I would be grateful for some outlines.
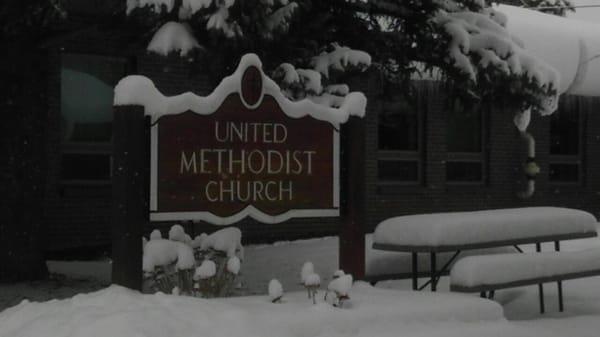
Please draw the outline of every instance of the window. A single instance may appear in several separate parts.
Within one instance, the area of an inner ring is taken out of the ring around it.
[[[565,183],[576,184],[582,182],[582,167],[581,163],[582,145],[582,124],[581,115],[579,108],[575,99],[566,98],[561,100],[559,110],[554,113],[550,118],[550,145],[549,168],[549,181],[557,183]]]
[[[394,94],[386,95],[387,99],[384,103],[378,117],[378,179],[380,183],[401,184],[417,184],[422,182],[422,117],[415,101],[399,95],[400,88]]]
[[[473,183],[482,184],[485,180],[485,160],[484,145],[485,115],[480,105],[476,105],[468,109],[456,101],[453,106],[447,113],[446,134],[447,148],[446,173],[446,181],[452,183]]]
[[[126,61],[121,58],[79,54],[62,54],[60,78],[61,82],[61,122],[62,144],[61,177],[63,182],[74,183],[109,182],[111,169],[112,106],[113,102],[113,89],[117,82],[125,75],[126,67]]]

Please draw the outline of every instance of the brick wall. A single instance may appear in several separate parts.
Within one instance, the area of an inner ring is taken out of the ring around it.
[[[381,98],[369,101],[370,106],[366,121],[368,131],[366,140],[368,157],[367,170],[368,218],[367,231],[372,230],[378,222],[392,216],[422,213],[534,206],[556,206],[577,208],[587,210],[598,217],[600,213],[600,158],[596,155],[600,150],[600,116],[592,110],[598,109],[600,101],[596,99],[568,96],[561,99],[570,101],[577,100],[582,114],[586,121],[584,125],[584,151],[583,155],[584,179],[582,185],[561,185],[548,181],[548,167],[550,123],[549,117],[533,116],[529,129],[536,141],[536,161],[542,169],[536,180],[536,192],[530,199],[524,200],[518,198],[517,193],[525,188],[526,180],[522,170],[522,165],[526,158],[526,146],[512,122],[513,115],[497,104],[494,110],[489,112],[488,120],[487,141],[488,181],[481,185],[459,185],[446,183],[445,178],[446,140],[445,127],[445,98],[447,94],[440,86],[433,83],[422,83],[419,90],[426,93],[425,154],[426,159],[424,184],[416,186],[392,186],[378,185],[377,176],[377,166],[371,164],[377,160],[377,108],[381,103]]]

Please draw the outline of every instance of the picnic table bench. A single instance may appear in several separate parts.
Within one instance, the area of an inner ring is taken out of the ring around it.
[[[540,312],[545,313],[543,283],[558,282],[558,295],[559,311],[564,311],[562,281],[567,280],[600,275],[600,247],[572,252],[555,252],[514,254],[503,254],[480,256],[471,256],[460,259],[452,268],[450,274],[450,290],[456,292],[479,292],[482,297],[493,298],[496,290],[515,287],[538,284]]]
[[[402,216],[391,218],[382,222],[376,227],[373,238],[373,249],[379,250],[411,253],[411,269],[412,286],[414,290],[420,290],[430,285],[432,291],[436,291],[436,287],[440,277],[448,272],[448,268],[461,252],[467,250],[508,246],[513,246],[522,253],[518,245],[535,244],[537,250],[541,252],[541,242],[554,242],[555,251],[560,251],[560,241],[593,237],[597,236],[596,229],[597,220],[592,214],[579,210],[554,207],[528,207],[522,208],[488,210],[480,211],[425,214]],[[419,287],[418,253],[430,254],[429,280],[423,285]],[[454,252],[451,258],[441,269],[437,269],[437,253]]]

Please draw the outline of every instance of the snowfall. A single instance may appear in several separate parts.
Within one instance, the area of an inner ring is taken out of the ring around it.
[[[559,313],[556,284],[545,285],[546,314],[539,314],[537,286],[522,287],[498,291],[494,300],[481,299],[475,294],[449,293],[448,277],[442,277],[437,293],[412,291],[410,280],[383,281],[374,287],[365,282],[355,282],[349,292],[350,300],[335,308],[322,299],[338,265],[338,239],[334,237],[314,239],[244,247],[239,296],[215,299],[204,299],[162,294],[148,295],[110,284],[110,260],[80,261],[47,261],[48,266],[54,277],[48,281],[0,286],[0,337],[35,336],[55,337],[102,336],[126,337],[191,336],[278,336],[283,337],[316,336],[504,336],[597,336],[600,325],[600,276],[564,282],[566,311]],[[410,256],[402,253],[375,251],[371,249],[372,235],[366,235],[367,272],[372,273],[387,269],[397,272],[408,272],[410,267]],[[313,304],[300,284],[301,270],[307,260],[313,263],[315,272],[321,276],[321,288],[317,295],[317,304]],[[563,251],[579,251],[600,246],[599,238],[563,241]],[[284,292],[280,303],[272,303],[268,290]],[[423,253],[422,266],[427,265],[426,257]],[[492,253],[512,251],[503,248]],[[549,251],[554,248],[549,245],[542,248]],[[535,247],[522,246],[527,251]],[[272,279],[277,279],[280,284],[273,284]]]

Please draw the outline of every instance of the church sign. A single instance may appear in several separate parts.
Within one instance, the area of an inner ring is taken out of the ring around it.
[[[155,120],[151,129],[151,171],[150,220],[155,221],[182,220],[201,220],[220,225],[232,224],[248,216],[265,223],[277,223],[296,217],[323,217],[339,215],[339,134],[335,124],[314,118],[306,109],[309,105],[291,102],[284,97],[276,86],[257,65],[241,63],[235,74],[225,79],[211,95],[206,97],[195,96],[194,110],[189,109],[176,114],[165,114]],[[188,96],[177,98],[181,101],[192,99]]]

